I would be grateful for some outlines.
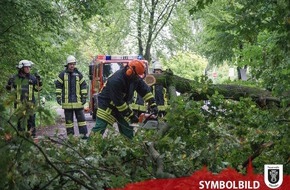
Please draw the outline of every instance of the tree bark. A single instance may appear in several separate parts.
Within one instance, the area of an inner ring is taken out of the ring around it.
[[[159,178],[175,178],[175,175],[165,172],[164,171],[164,166],[162,157],[159,153],[154,147],[154,143],[152,142],[146,142],[145,144],[145,148],[148,150],[149,154],[154,162],[155,162],[156,166],[156,177]]]
[[[197,82],[193,80],[186,79],[175,75],[170,71],[167,70],[161,74],[152,74],[156,79],[156,83],[161,84],[168,89],[170,99],[174,95],[171,91],[175,86],[176,91],[180,92],[181,94],[188,93],[192,99],[199,101],[200,100],[207,100],[209,95],[210,96],[217,92],[222,95],[227,99],[230,99],[238,101],[242,97],[249,97],[253,99],[259,106],[264,107],[270,105],[280,105],[280,98],[274,97],[270,91],[261,88],[245,86],[232,84],[207,84],[208,86],[207,91],[199,91],[199,89],[195,89],[194,87]]]
[[[244,169],[245,168],[248,166],[249,162],[254,160],[256,158],[266,149],[275,145],[274,144],[273,142],[267,142],[269,143],[264,143],[259,146],[254,152],[253,154],[249,156],[247,160],[244,161],[242,165]]]

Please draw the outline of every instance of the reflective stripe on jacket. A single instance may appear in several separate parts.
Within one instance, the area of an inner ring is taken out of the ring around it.
[[[134,110],[144,112],[146,112],[148,107],[146,103],[146,101],[145,103],[140,95],[137,95],[139,94],[135,91],[134,90],[134,95],[132,103],[130,105],[131,109]]]
[[[153,94],[155,98],[157,106],[158,106],[158,110],[161,111],[165,111],[168,107],[167,91],[166,88],[165,89],[162,85],[156,84],[151,87],[152,89]]]
[[[83,75],[76,69],[75,68],[73,72],[68,72],[70,71],[66,70],[60,73],[56,81],[55,80],[56,92],[56,96],[62,98],[62,108],[65,109],[76,109],[83,108],[82,102],[81,100],[82,98],[86,98],[87,94],[87,86],[86,82],[83,77]]]
[[[16,91],[16,98],[15,107],[17,108],[19,107],[21,102],[26,101],[30,102],[35,103],[35,97],[34,92],[37,91],[37,92],[41,90],[41,86],[39,84],[38,86],[37,80],[35,76],[30,74],[22,74],[18,73],[10,78],[6,87],[9,90],[15,89]]]

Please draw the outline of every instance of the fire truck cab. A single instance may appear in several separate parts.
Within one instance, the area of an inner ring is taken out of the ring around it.
[[[136,59],[143,61],[146,66],[146,71],[148,75],[148,63],[147,61],[142,59],[142,56],[134,55],[97,55],[92,61],[89,66],[89,77],[90,81],[89,86],[89,107],[87,111],[91,114],[93,119],[95,120],[96,118],[97,109],[98,105],[98,95],[102,89],[108,77],[115,72],[120,69],[126,66],[131,60]]]

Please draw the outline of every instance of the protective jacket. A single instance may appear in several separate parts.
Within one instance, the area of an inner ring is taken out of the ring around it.
[[[7,90],[10,91],[13,89],[17,90],[16,91],[16,95],[15,108],[18,108],[20,104],[20,103],[25,101],[35,103],[35,97],[34,92],[36,91],[40,91],[42,88],[42,82],[37,80],[37,79],[34,75],[21,73],[21,71],[19,71],[19,73],[13,76],[9,79],[7,84],[6,87]]]
[[[138,94],[142,97],[144,101],[149,102],[150,105],[156,105],[155,100],[152,93],[146,83],[140,78],[133,79],[126,75],[126,67],[117,71],[110,77],[108,79],[104,87],[101,92],[98,96],[98,104],[97,117],[102,119],[106,121],[112,125],[115,121],[114,112],[120,113],[124,116],[125,120],[129,122],[129,118],[133,115],[133,111],[130,108],[128,104],[132,99],[135,91],[136,90]]]
[[[158,110],[161,111],[165,111],[168,106],[168,104],[167,93],[166,88],[163,87],[163,85],[157,84],[156,84],[151,87],[152,88],[152,92],[155,98],[157,106],[158,106]]]
[[[148,108],[148,107],[140,95],[135,91],[134,94],[134,98],[133,96],[132,103],[130,105],[131,109],[135,111],[139,111],[137,112],[143,113],[147,112]]]
[[[87,85],[83,76],[79,71],[75,68],[73,72],[71,72],[67,69],[61,72],[55,82],[56,90],[56,95],[57,97],[61,97],[62,101],[62,108],[65,109],[78,109],[83,108],[82,102],[81,100],[87,96]]]

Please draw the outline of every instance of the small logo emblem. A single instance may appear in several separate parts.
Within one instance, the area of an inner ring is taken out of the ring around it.
[[[283,165],[264,165],[264,181],[266,185],[270,188],[274,189],[280,187],[282,185],[283,179]]]

